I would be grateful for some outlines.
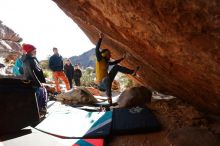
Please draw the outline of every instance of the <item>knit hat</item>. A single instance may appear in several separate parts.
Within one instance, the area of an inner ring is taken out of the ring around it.
[[[37,50],[36,49],[33,45],[27,44],[23,44],[22,47],[25,52],[28,53],[32,52],[33,50]]]

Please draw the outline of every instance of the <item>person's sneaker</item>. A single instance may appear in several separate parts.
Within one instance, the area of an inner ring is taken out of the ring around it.
[[[137,68],[135,69],[133,74],[131,75],[136,76],[137,72],[140,68],[140,66],[137,66],[139,67],[135,67]]]
[[[40,115],[40,117],[45,117],[45,116],[47,113],[47,108],[45,107],[43,108],[39,111]]]
[[[101,112],[105,112],[105,108],[101,106],[100,106],[98,111]]]
[[[105,107],[105,111],[110,111],[110,109],[111,111],[110,106],[106,106],[108,107]]]

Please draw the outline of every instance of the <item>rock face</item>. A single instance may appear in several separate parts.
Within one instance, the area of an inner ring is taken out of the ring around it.
[[[21,47],[19,43],[21,40],[22,42],[22,38],[12,30],[6,26],[0,21],[0,57],[7,58],[10,60],[13,56],[13,55],[18,54],[19,54],[21,50]]]
[[[220,0],[211,0],[207,1],[201,0],[137,0],[60,0],[53,0],[63,11],[76,22],[91,40],[92,42],[96,43],[99,31],[103,32],[105,36],[103,41],[102,48],[107,48],[111,50],[113,58],[117,58],[122,57],[123,53],[127,53],[127,59],[122,64],[128,67],[133,68],[138,65],[144,67],[140,71],[136,80],[142,84],[163,93],[173,95],[191,103],[201,109],[220,115]]]

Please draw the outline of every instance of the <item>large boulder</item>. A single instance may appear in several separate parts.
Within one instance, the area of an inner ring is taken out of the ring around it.
[[[141,87],[133,87],[126,90],[121,93],[117,102],[120,108],[129,107],[141,106],[145,106],[147,104],[145,103],[150,103],[151,101],[152,96],[152,92],[150,90],[143,86],[139,86]]]
[[[59,94],[55,97],[58,101],[60,101],[65,104],[72,105],[78,104],[89,105],[93,104],[97,102],[96,98],[85,88],[83,87],[78,87],[78,88],[70,90],[66,92]]]
[[[110,48],[113,58],[118,58],[127,52],[127,59],[122,64],[128,67],[133,68],[139,65],[143,67],[139,72],[135,80],[145,86],[150,87],[162,93],[173,95],[182,99],[206,111],[220,115],[220,16],[220,4],[219,0],[211,0],[207,1],[201,0],[192,0],[190,1],[176,0],[89,0],[53,0],[67,15],[73,19],[86,34],[90,38],[93,43],[96,43],[99,31],[103,32],[105,36],[101,48]]]
[[[5,58],[9,60],[15,60],[17,55],[21,54],[21,45],[18,43],[22,41],[22,38],[11,29],[2,23],[0,19],[0,57]]]

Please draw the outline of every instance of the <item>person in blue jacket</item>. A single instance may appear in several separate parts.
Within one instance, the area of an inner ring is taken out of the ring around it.
[[[15,76],[19,76],[24,74],[23,67],[23,61],[25,57],[25,53],[26,54],[24,50],[22,48],[22,55],[16,59],[15,64],[12,70],[12,71]]]
[[[50,57],[49,62],[49,68],[52,70],[55,83],[56,91],[57,93],[61,93],[61,90],[59,84],[59,78],[63,80],[65,84],[67,90],[70,90],[70,85],[68,79],[65,74],[64,71],[63,59],[61,55],[58,53],[58,49],[54,47],[53,50],[54,54]]]

